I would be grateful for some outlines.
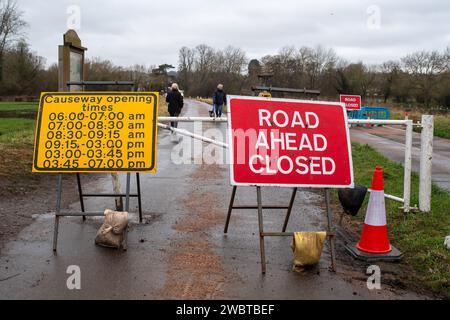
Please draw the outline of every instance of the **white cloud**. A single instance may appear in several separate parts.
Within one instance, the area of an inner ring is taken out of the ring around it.
[[[67,6],[78,5],[81,9],[81,28],[78,32],[85,46],[89,48],[88,57],[98,56],[122,65],[142,64],[153,65],[164,63],[177,64],[178,49],[183,46],[195,46],[203,42],[219,49],[229,45],[240,47],[246,51],[250,58],[259,58],[264,55],[276,53],[283,46],[312,46],[321,45],[334,48],[346,60],[376,63],[391,59],[397,59],[406,54],[418,50],[443,49],[450,44],[450,2],[446,0],[403,0],[357,1],[343,0],[339,1],[325,0],[306,1],[286,0],[272,1],[243,0],[213,1],[209,0],[173,1],[105,0],[19,0],[18,5],[24,12],[24,17],[30,26],[27,30],[28,39],[33,49],[46,58],[49,64],[57,61],[57,47],[62,41],[62,35],[66,30]],[[372,30],[367,28],[367,7],[377,5],[380,9],[380,29]]]

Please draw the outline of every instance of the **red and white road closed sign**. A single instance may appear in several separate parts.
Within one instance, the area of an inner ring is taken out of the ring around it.
[[[347,110],[360,110],[361,108],[361,96],[357,95],[340,95],[340,102],[345,104],[345,106]]]
[[[228,96],[229,114],[229,130],[231,173],[231,185],[322,187],[353,187],[353,172],[350,142],[347,121],[347,115],[343,104],[334,102],[325,102],[233,96]]]

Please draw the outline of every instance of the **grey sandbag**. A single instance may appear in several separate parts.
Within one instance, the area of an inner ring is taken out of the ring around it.
[[[128,212],[122,212],[114,211],[106,209],[104,213],[104,222],[98,231],[95,240],[95,244],[100,246],[114,248],[120,248],[121,245],[124,239],[124,233],[125,229],[128,225]]]

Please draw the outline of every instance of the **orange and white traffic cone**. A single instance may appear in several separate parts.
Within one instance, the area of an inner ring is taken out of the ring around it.
[[[387,227],[385,205],[384,188],[382,167],[377,166],[374,173],[369,201],[368,205],[363,229],[359,243],[355,246],[361,251],[371,253],[387,253],[392,251],[392,250],[388,237],[388,231]]]
[[[397,261],[401,259],[402,253],[390,244],[388,236],[388,231],[386,218],[385,201],[383,177],[383,172],[381,166],[376,166],[372,182],[372,186],[363,229],[359,242],[355,245],[347,245],[346,248],[355,258],[366,261]]]

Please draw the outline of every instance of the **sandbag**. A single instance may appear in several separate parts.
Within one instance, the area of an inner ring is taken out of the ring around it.
[[[363,203],[366,196],[368,190],[365,186],[361,185],[356,185],[352,188],[339,189],[338,194],[339,200],[342,206],[345,213],[349,215],[356,216]]]
[[[320,260],[321,255],[323,248],[324,242],[326,238],[327,234],[326,232],[295,232],[291,247],[294,253],[293,271],[298,272],[302,272],[306,267],[316,265]]]
[[[116,248],[120,248],[121,245],[124,239],[124,232],[128,225],[128,212],[122,212],[114,211],[106,209],[104,213],[104,222],[98,231],[95,240],[96,245],[107,247]]]

